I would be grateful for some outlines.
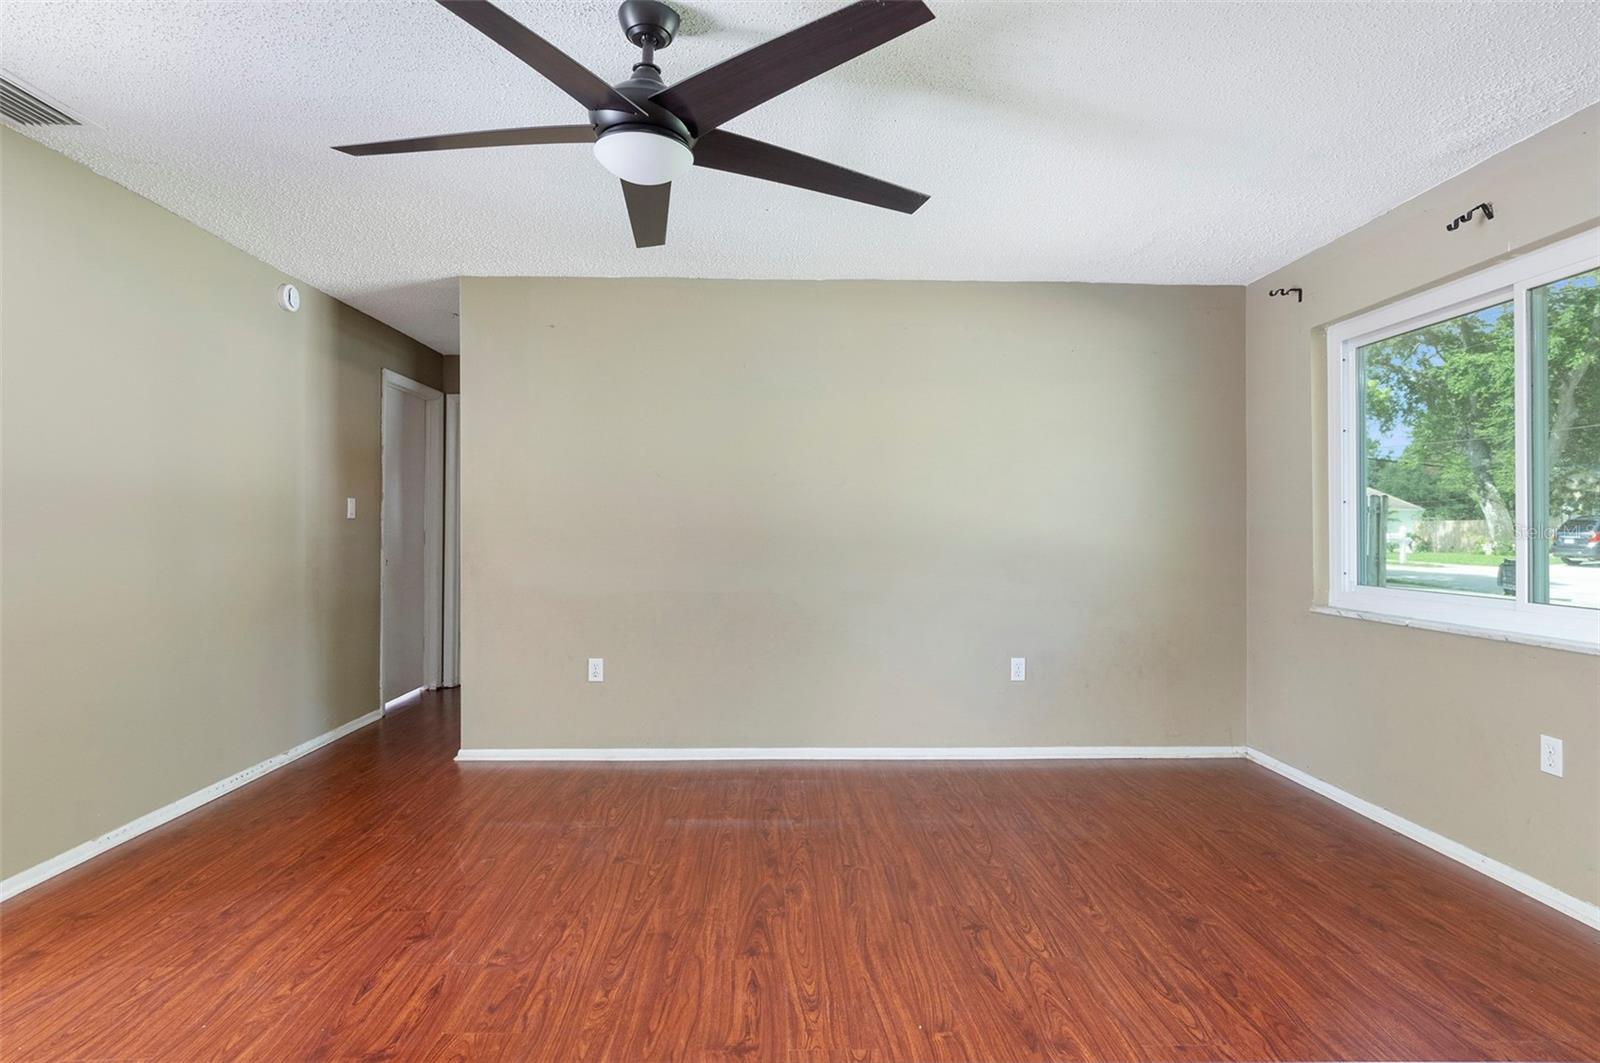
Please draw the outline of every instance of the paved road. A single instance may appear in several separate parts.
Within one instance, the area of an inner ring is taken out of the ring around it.
[[[1496,567],[1453,564],[1403,564],[1391,561],[1387,567],[1389,585],[1469,593],[1500,595]],[[1558,563],[1552,565],[1550,575],[1551,602],[1600,608],[1600,565],[1570,566]]]

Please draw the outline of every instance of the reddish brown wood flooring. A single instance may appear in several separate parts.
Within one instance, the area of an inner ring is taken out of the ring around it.
[[[1600,1058],[1600,935],[1244,762],[456,765],[456,702],[446,695],[387,719],[0,907],[0,1054],[8,1060],[59,1059],[961,1060],[1067,1060]]]

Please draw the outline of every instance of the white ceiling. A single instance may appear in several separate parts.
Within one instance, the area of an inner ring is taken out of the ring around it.
[[[757,278],[903,278],[1245,284],[1600,98],[1594,3],[982,3],[930,0],[937,20],[734,120],[727,127],[930,193],[933,199],[913,217],[717,172],[695,169],[675,184],[668,247],[635,250],[617,184],[580,144],[351,159],[328,149],[331,144],[517,125],[584,122],[582,107],[431,0],[340,2],[6,2],[0,5],[0,67],[88,122],[86,128],[29,130],[30,135],[242,248],[447,353],[457,351],[457,275],[658,275]],[[686,3],[684,31],[659,59],[670,82],[841,5],[835,3]],[[636,55],[618,29],[613,2],[502,2],[510,12],[609,81],[624,77]]]

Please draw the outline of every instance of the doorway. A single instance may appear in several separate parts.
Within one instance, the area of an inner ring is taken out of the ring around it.
[[[443,636],[443,664],[441,686],[448,687],[460,686],[460,500],[459,487],[460,465],[460,417],[459,394],[446,394],[445,401],[444,573]]]
[[[444,393],[384,369],[381,420],[382,494],[380,509],[382,567],[381,572],[380,701],[385,710],[420,690],[441,686],[442,654],[444,484]]]

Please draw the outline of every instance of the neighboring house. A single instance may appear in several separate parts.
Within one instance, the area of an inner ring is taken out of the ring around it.
[[[1385,500],[1386,513],[1385,536],[1386,545],[1397,549],[1401,561],[1405,560],[1411,549],[1410,542],[1422,522],[1425,512],[1424,507],[1368,486],[1367,491],[1370,506],[1373,496],[1382,496]]]

